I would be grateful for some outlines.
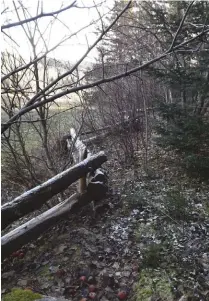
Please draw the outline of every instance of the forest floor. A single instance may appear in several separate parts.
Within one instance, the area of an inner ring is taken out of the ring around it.
[[[183,301],[204,300],[209,300],[209,190],[207,185],[196,180],[189,179],[175,162],[173,154],[162,150],[154,146],[149,152],[149,177],[144,173],[139,173],[140,165],[133,172],[132,168],[120,168],[114,156],[110,157],[105,167],[109,175],[110,197],[97,205],[94,213],[91,206],[83,208],[79,215],[70,217],[43,234],[38,240],[23,247],[21,251],[23,256],[10,256],[2,263],[2,294],[9,292],[13,287],[29,288],[44,295],[64,297],[68,300],[80,300],[84,298],[105,301],[123,299],[141,301],[179,300]],[[142,154],[138,152],[138,159],[140,163]],[[118,292],[123,292],[118,296]]]

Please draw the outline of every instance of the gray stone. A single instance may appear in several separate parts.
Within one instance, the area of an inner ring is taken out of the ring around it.
[[[21,281],[20,279],[17,283],[18,286],[23,286],[23,287],[27,286],[28,281],[23,279]]]
[[[64,262],[69,261],[69,257],[65,256],[63,259]]]
[[[65,280],[66,284],[70,284],[71,283],[71,279],[72,278],[69,277],[65,278]]]
[[[105,288],[105,291],[109,293],[113,293],[114,292],[113,289],[108,286]]]
[[[113,264],[113,268],[118,269],[120,268],[120,266],[118,262],[116,262]]]
[[[6,279],[14,276],[15,272],[16,271],[12,270],[11,271],[3,273],[1,276],[3,279]]]
[[[55,252],[57,253],[55,254],[60,254],[64,252],[68,247],[66,245],[62,244],[59,246],[58,246]]]
[[[125,271],[121,274],[125,277],[129,277],[131,273],[130,271]]]
[[[41,286],[42,289],[45,289],[49,288],[50,284],[48,283],[43,283]]]
[[[121,275],[121,272],[117,272],[114,274],[118,277],[122,276]]]

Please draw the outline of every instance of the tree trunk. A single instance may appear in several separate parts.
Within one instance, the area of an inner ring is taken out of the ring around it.
[[[50,209],[38,216],[34,218],[22,225],[5,235],[1,239],[1,251],[2,259],[9,256],[13,252],[19,249],[24,245],[32,240],[38,238],[41,234],[52,226],[65,216],[70,213],[76,213],[80,211],[80,208],[88,204],[92,200],[92,196],[88,193],[82,194],[84,195],[76,194],[72,195],[71,197],[59,204]]]
[[[64,190],[73,183],[80,178],[84,176],[91,170],[96,170],[102,164],[107,161],[106,155],[102,151],[97,154],[89,157],[83,161],[70,168],[50,179],[46,182],[24,193],[12,201],[5,204],[1,207],[2,230],[6,227],[11,223],[16,220],[30,212],[40,208],[44,203],[55,195],[59,193]]]

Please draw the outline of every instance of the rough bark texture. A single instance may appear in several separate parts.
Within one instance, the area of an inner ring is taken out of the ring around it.
[[[65,189],[80,178],[85,175],[91,170],[95,170],[103,164],[107,159],[103,151],[99,153],[88,158],[72,167],[50,179],[46,182],[26,192],[12,201],[3,205],[1,209],[2,230],[6,227],[11,223],[16,220],[30,212],[31,212],[39,208],[48,200]]]
[[[80,208],[90,203],[92,199],[92,197],[89,192],[82,195],[76,193],[66,200],[50,209],[38,216],[34,218],[22,225],[5,235],[1,239],[1,253],[2,259],[9,256],[10,254],[19,249],[24,245],[29,242],[39,237],[42,233],[48,229],[53,225],[59,221],[68,214],[80,212]],[[97,191],[97,195],[95,193],[97,199],[100,199],[104,197],[103,191]]]

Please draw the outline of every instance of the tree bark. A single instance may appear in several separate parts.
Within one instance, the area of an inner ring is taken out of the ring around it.
[[[104,152],[100,152],[88,158],[83,161],[70,168],[50,179],[46,182],[24,193],[12,201],[5,204],[1,207],[2,230],[6,227],[11,223],[16,220],[30,212],[31,212],[39,208],[48,200],[65,189],[81,177],[86,175],[91,169],[95,170],[108,160]]]
[[[10,254],[19,249],[24,245],[32,240],[38,238],[41,234],[52,226],[65,216],[70,213],[76,213],[80,211],[80,208],[88,204],[92,200],[92,196],[88,193],[81,195],[76,193],[66,200],[50,209],[38,216],[34,218],[22,225],[5,235],[1,239],[1,253],[2,259],[9,256]]]

